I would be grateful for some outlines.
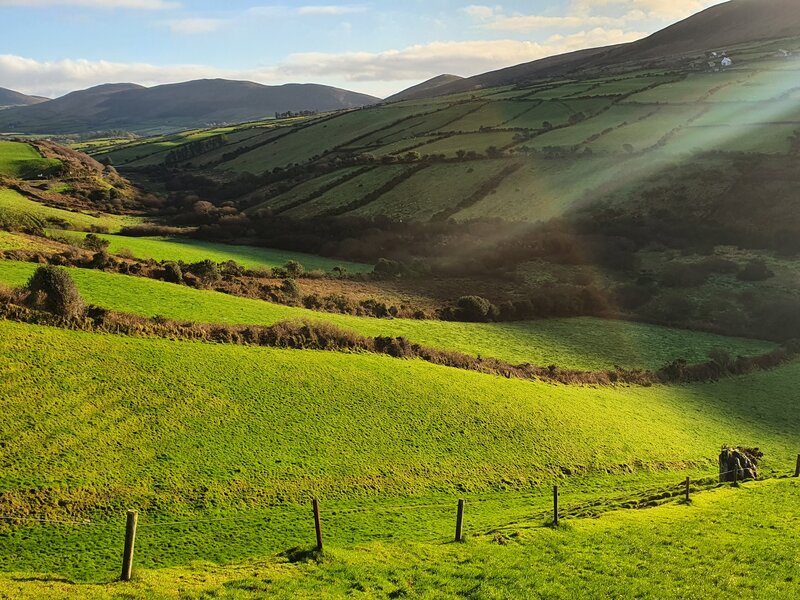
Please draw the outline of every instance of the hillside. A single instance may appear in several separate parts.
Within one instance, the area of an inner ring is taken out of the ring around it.
[[[621,74],[498,87],[426,100],[400,101],[316,120],[312,119],[261,130],[248,125],[217,132],[193,132],[184,140],[162,138],[112,141],[85,149],[133,172],[164,165],[197,175],[187,192],[236,201],[239,210],[253,217],[262,209],[294,220],[339,216],[419,221],[493,219],[534,222],[558,217],[583,206],[613,198],[615,202],[638,198],[659,180],[659,188],[675,183],[711,205],[728,204],[736,198],[722,193],[729,188],[748,188],[747,194],[760,194],[753,186],[749,168],[734,167],[734,162],[767,162],[778,179],[792,178],[784,163],[796,154],[800,115],[796,100],[800,62],[795,58],[775,58],[778,48],[800,49],[798,38],[730,47],[735,66],[722,72],[692,64],[673,69],[640,69]],[[777,207],[764,215],[776,227],[788,216],[778,208],[793,198],[781,191],[762,200]],[[706,165],[721,175],[710,189],[700,179]],[[719,219],[733,219],[738,211],[719,209]],[[195,135],[209,138],[203,145],[191,143]],[[689,176],[672,177],[681,170],[697,171]],[[236,185],[222,186],[219,178]]]
[[[19,106],[32,105],[48,101],[49,99],[41,97],[25,95],[15,91],[3,88],[0,88],[0,108]]]
[[[409,100],[436,95],[436,90],[446,85],[455,83],[465,78],[455,75],[445,74],[433,78],[397,93],[384,99],[385,102],[392,102],[405,100]]]
[[[377,98],[326,86],[291,84],[280,86],[266,86],[250,82],[221,80],[194,81],[146,88],[132,84],[104,85],[72,93],[36,106],[10,109],[0,116],[0,130],[28,133],[71,133],[115,129],[137,131],[151,129],[176,129],[270,118],[276,113],[312,111],[321,112],[353,108],[374,103]]]
[[[703,56],[706,51],[720,51],[730,47],[752,42],[800,36],[800,13],[794,0],[731,0],[714,6],[638,41],[613,47],[585,50],[543,59],[468,78],[431,89],[423,88],[407,95],[404,99],[419,99],[499,86],[522,84],[552,78],[595,73],[623,65],[668,65],[675,62],[675,57],[688,54]]]

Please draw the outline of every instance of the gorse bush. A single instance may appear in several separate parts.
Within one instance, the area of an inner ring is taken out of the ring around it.
[[[84,310],[84,304],[76,285],[66,270],[59,267],[48,265],[37,269],[28,282],[27,287],[29,294],[29,303],[59,316],[67,318],[75,318],[81,316]]]

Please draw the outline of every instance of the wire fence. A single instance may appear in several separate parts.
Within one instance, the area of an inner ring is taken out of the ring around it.
[[[313,519],[317,542],[313,551],[322,552],[324,540],[322,526],[328,518],[331,523],[342,525],[342,517],[349,515],[382,516],[389,514],[401,515],[414,511],[448,511],[427,522],[437,536],[424,539],[429,542],[464,541],[462,529],[465,505],[489,505],[493,503],[502,503],[516,507],[522,506],[521,499],[532,503],[522,519],[518,515],[514,524],[491,525],[486,513],[475,521],[483,521],[483,526],[473,526],[472,535],[497,535],[516,529],[558,525],[560,520],[590,517],[621,508],[644,508],[675,500],[683,496],[689,502],[692,495],[731,483],[735,485],[745,481],[746,469],[734,468],[705,476],[701,476],[656,488],[638,490],[634,497],[630,493],[613,496],[597,497],[582,501],[574,496],[565,495],[558,485],[553,486],[552,511],[544,503],[550,491],[518,496],[516,505],[507,495],[497,494],[487,497],[473,496],[466,503],[463,499],[430,503],[357,506],[341,507],[332,502],[323,512],[317,499],[313,503]],[[158,531],[193,527],[212,524],[232,524],[231,533],[238,529],[251,532],[273,523],[273,518],[265,513],[166,521],[148,520],[139,521],[138,511],[128,511],[124,544],[122,581],[130,579],[137,532]],[[110,527],[107,521],[55,519],[24,516],[0,515],[0,521],[13,525],[35,524],[76,527]],[[308,519],[308,528],[301,527],[299,536],[310,540],[312,531],[307,507],[294,504],[268,507],[267,511],[284,519],[280,525],[296,528],[299,521]],[[454,536],[446,536],[445,523],[455,515],[452,522]],[[372,533],[364,536],[367,540],[394,536],[389,532],[383,536]],[[800,476],[800,455],[798,461],[795,477]],[[534,506],[534,499],[540,505]]]

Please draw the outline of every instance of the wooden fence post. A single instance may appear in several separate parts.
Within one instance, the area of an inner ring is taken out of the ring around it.
[[[464,499],[458,499],[457,518],[456,525],[455,542],[463,542],[463,520],[465,501]]]
[[[800,477],[800,453],[797,458],[796,469],[794,477]]]
[[[137,525],[138,521],[138,512],[134,510],[127,511],[126,531],[121,578],[122,581],[130,581],[132,574],[133,559]]]
[[[559,527],[559,496],[558,485],[554,485],[553,492],[553,522],[555,527]]]
[[[314,498],[312,502],[314,516],[316,535],[316,540],[317,544],[316,548],[318,552],[323,550],[323,542],[321,524],[320,512],[318,499]]]
[[[734,470],[733,471],[734,475],[733,480],[733,484],[734,488],[739,486],[738,480],[739,470],[739,463],[738,458],[735,462]]]
[[[687,476],[685,483],[685,499],[687,503],[690,502],[690,477]]]

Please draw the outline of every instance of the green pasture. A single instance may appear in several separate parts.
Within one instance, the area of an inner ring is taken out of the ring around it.
[[[254,212],[264,208],[269,208],[278,211],[305,200],[313,195],[315,195],[323,188],[333,184],[339,180],[347,177],[359,169],[358,166],[342,169],[315,177],[296,185],[287,191],[271,198],[265,199],[251,207],[245,212]],[[258,191],[251,197],[255,200],[259,200]]]
[[[687,106],[660,106],[657,111],[646,117],[632,122],[613,131],[586,145],[596,152],[624,153],[626,145],[630,145],[634,151],[640,152],[651,148],[657,144],[670,133],[688,124],[693,118],[702,113],[703,108]]]
[[[713,95],[713,102],[760,102],[780,99],[792,91],[800,89],[800,80],[797,73],[782,71],[759,71],[742,83],[735,85],[728,86]]]
[[[504,100],[498,100],[485,103],[477,110],[452,123],[446,127],[442,127],[442,130],[451,131],[475,132],[483,128],[498,128],[504,126],[535,106],[537,102],[524,102]]]
[[[667,151],[673,153],[695,153],[709,151],[739,152],[769,154],[788,154],[792,148],[792,138],[800,129],[800,123],[793,124],[765,124],[739,125],[735,124],[711,126],[693,126],[687,127],[678,132],[666,147]]]
[[[344,146],[360,137],[388,126],[399,120],[419,113],[419,109],[397,105],[392,105],[385,107],[380,107],[350,111],[329,119],[324,119],[298,129],[277,141],[258,148],[224,163],[221,168],[236,171],[244,171],[258,174],[276,167],[305,162],[339,146]]]
[[[180,261],[191,263],[208,260],[218,263],[233,261],[249,269],[265,269],[285,265],[287,261],[294,260],[303,265],[308,271],[319,270],[330,272],[335,266],[343,267],[348,273],[370,272],[373,267],[365,264],[342,261],[301,253],[241,245],[232,245],[185,238],[169,237],[134,237],[100,234],[100,237],[110,242],[109,252],[115,254],[127,249],[136,258],[163,261]],[[85,237],[85,233],[54,231],[49,232],[54,235],[67,237],[79,243]]]
[[[438,155],[442,154],[450,158],[456,157],[459,151],[467,152],[472,151],[485,156],[489,148],[502,149],[514,143],[514,132],[501,131],[494,132],[456,134],[430,143],[415,149],[420,155]]]
[[[384,539],[326,548],[324,559],[292,563],[287,556],[262,555],[234,562],[205,560],[174,567],[155,566],[150,559],[131,583],[110,583],[113,571],[108,567],[108,578],[96,577],[94,584],[74,583],[63,578],[38,576],[31,570],[0,575],[0,593],[23,600],[47,597],[60,600],[79,596],[88,600],[169,598],[179,585],[183,599],[215,598],[237,600],[268,596],[272,598],[408,597],[432,599],[442,597],[568,599],[579,597],[696,598],[700,600],[739,596],[757,599],[793,598],[797,572],[793,558],[800,543],[797,528],[791,525],[799,508],[797,480],[745,484],[742,489],[724,488],[695,496],[690,506],[673,503],[652,509],[615,511],[594,519],[570,520],[559,530],[548,528],[530,514],[493,534],[491,528],[479,528],[466,544],[447,543],[444,538],[423,542]],[[219,533],[247,543],[249,539],[247,521],[219,529]],[[197,531],[183,527],[170,530],[173,543],[197,538]],[[144,552],[153,551],[152,533],[141,528]],[[468,528],[476,505],[467,504]],[[120,535],[119,527],[107,530],[108,535]],[[53,540],[53,533],[39,537]]]
[[[648,106],[634,105],[615,105],[608,110],[598,115],[570,126],[552,130],[525,141],[521,145],[535,148],[556,147],[563,146],[568,147],[577,146],[589,141],[593,137],[607,134],[611,130],[633,123],[650,116],[656,109]]]
[[[710,351],[719,347],[733,354],[759,354],[774,347],[768,343],[624,322],[586,318],[490,324],[369,318],[319,312],[146,279],[92,270],[69,268],[86,302],[114,310],[150,317],[158,315],[177,320],[211,323],[269,325],[281,320],[323,321],[369,336],[402,336],[424,345],[463,352],[471,355],[502,359],[518,364],[527,362],[544,366],[552,364],[565,368],[588,369],[608,369],[618,365],[625,367],[658,368],[677,358],[684,358],[692,362],[706,361]],[[30,263],[0,261],[0,282],[10,286],[23,286],[38,265]]]
[[[537,105],[508,123],[507,127],[511,128],[534,129],[543,129],[545,121],[549,123],[553,126],[560,126],[568,123],[569,118],[574,112],[570,106],[557,100],[550,100]]]
[[[662,85],[633,95],[628,100],[633,102],[652,103],[696,103],[708,99],[715,100],[719,92],[729,87],[740,86],[753,74],[746,72],[734,70],[717,73],[690,74],[685,79]]]
[[[409,169],[410,167],[403,165],[390,165],[386,166],[377,166],[363,173],[336,186],[317,197],[294,208],[287,210],[284,214],[297,218],[304,218],[323,215],[330,211],[342,210],[352,203],[360,201],[372,191],[380,188]]]
[[[111,215],[98,213],[96,215],[69,211],[57,208],[50,207],[31,200],[12,190],[0,188],[0,222],[11,228],[24,227],[61,227],[87,231],[100,228],[110,231],[116,231],[125,226],[140,223],[141,219],[135,217]]]
[[[465,114],[477,109],[482,103],[468,103],[449,106],[445,105],[415,109],[419,114],[377,130],[370,134],[365,136],[354,142],[353,148],[359,148],[366,149],[420,137],[460,118]]]
[[[443,210],[449,211],[456,209],[460,202],[468,200],[486,180],[491,178],[506,168],[509,162],[502,160],[487,160],[477,164],[472,162],[435,164],[428,166],[397,185],[374,201],[354,211],[350,214],[365,216],[388,215],[392,219],[426,221]],[[430,146],[418,150],[429,152]]]
[[[328,540],[334,548],[372,542],[441,544],[451,537],[454,497],[467,497],[469,546],[480,541],[474,534],[511,536],[516,530],[534,534],[548,518],[548,482],[562,481],[562,513],[570,527],[580,527],[584,517],[674,488],[685,474],[713,473],[720,443],[758,445],[765,453],[764,472],[788,473],[796,458],[800,420],[794,388],[800,369],[796,363],[777,370],[705,385],[601,388],[552,385],[505,379],[369,354],[282,350],[94,334],[0,321],[4,416],[0,429],[4,448],[0,481],[8,506],[71,521],[91,520],[89,525],[0,527],[0,572],[48,572],[81,581],[110,581],[117,570],[124,508],[134,506],[142,510],[138,566],[147,569],[184,566],[194,559],[226,564],[310,543],[314,533],[305,503],[311,495],[322,498]],[[562,480],[566,471],[586,475]],[[144,524],[174,523],[153,529]],[[760,486],[747,484],[740,494]]]
[[[527,220],[535,222],[556,217],[589,198],[619,193],[635,187],[641,183],[643,177],[648,177],[664,168],[665,164],[663,158],[611,155],[597,155],[576,159],[570,156],[563,158],[529,158],[524,160],[522,168],[504,178],[495,190],[472,206],[459,211],[454,217],[458,220],[480,219],[489,215],[513,221]]]
[[[45,159],[32,145],[24,143],[0,140],[0,176],[24,179],[37,179],[40,174],[46,176],[51,169],[61,165],[61,161],[54,159]]]

